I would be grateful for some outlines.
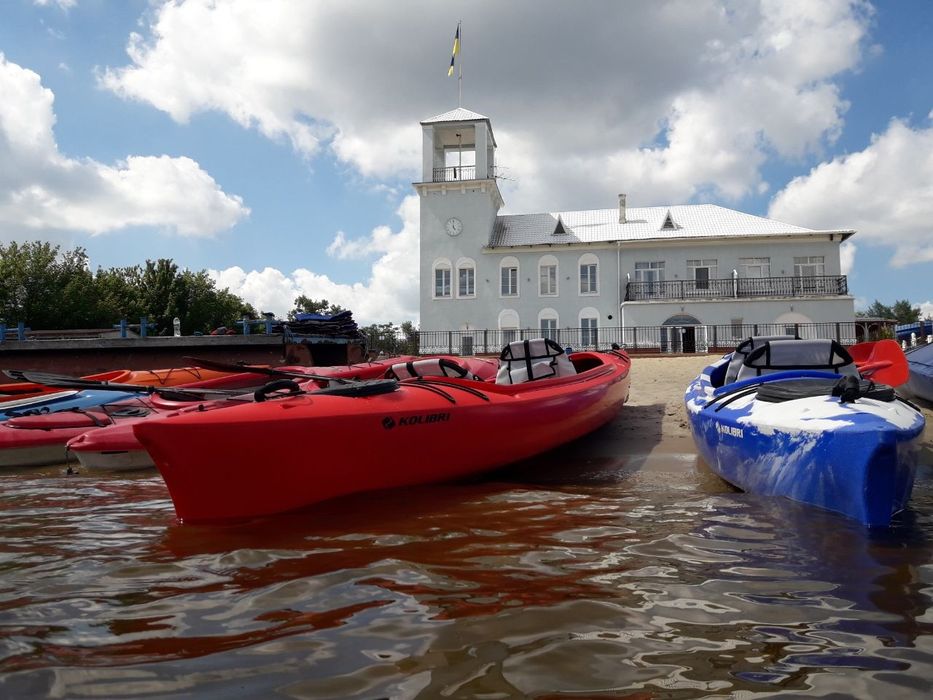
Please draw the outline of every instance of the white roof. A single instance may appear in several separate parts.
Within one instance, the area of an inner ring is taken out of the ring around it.
[[[626,223],[620,225],[618,208],[598,210],[542,213],[497,216],[488,247],[500,247],[630,241],[700,239],[840,233],[843,240],[854,234],[853,230],[818,231],[788,224],[711,204],[651,207],[631,207],[626,209]],[[566,233],[554,233],[559,219]],[[669,213],[673,227],[663,228]]]
[[[422,121],[421,124],[427,124],[447,122],[472,121],[476,121],[480,120],[489,121],[488,117],[461,107],[449,111]]]

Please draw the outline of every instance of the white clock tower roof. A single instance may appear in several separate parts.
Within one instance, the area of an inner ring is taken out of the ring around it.
[[[422,121],[421,125],[447,122],[474,121],[489,121],[488,117],[464,108],[457,108]]]

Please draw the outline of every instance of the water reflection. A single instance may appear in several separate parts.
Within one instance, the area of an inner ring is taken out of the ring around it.
[[[196,691],[200,694],[305,697],[586,697],[704,697],[714,694],[818,691],[885,696],[919,691],[933,675],[932,615],[933,479],[921,472],[911,512],[894,531],[874,534],[839,516],[795,503],[735,493],[699,468],[671,470],[641,469],[607,456],[574,473],[545,468],[537,485],[518,471],[499,474],[500,481],[428,487],[345,498],[296,514],[210,528],[178,525],[159,477],[108,479],[24,475],[2,478],[0,508],[0,693],[6,696],[159,696]]]

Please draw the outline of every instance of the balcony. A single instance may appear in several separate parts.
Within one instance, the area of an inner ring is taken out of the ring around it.
[[[477,179],[477,171],[475,165],[467,165],[463,166],[459,166],[439,168],[433,168],[432,182],[454,182]],[[489,167],[487,175],[480,175],[480,179],[491,178],[495,178],[495,167]]]
[[[656,301],[721,299],[736,298],[742,299],[768,297],[788,298],[803,297],[827,297],[848,295],[846,275],[834,276],[776,277],[754,278],[734,278],[699,280],[685,280],[646,282],[629,282],[626,286],[625,301]]]

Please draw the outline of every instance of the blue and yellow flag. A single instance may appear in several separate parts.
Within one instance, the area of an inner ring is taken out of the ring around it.
[[[448,77],[454,74],[455,59],[459,52],[460,48],[460,25],[458,24],[453,45],[452,55],[448,72]]]

